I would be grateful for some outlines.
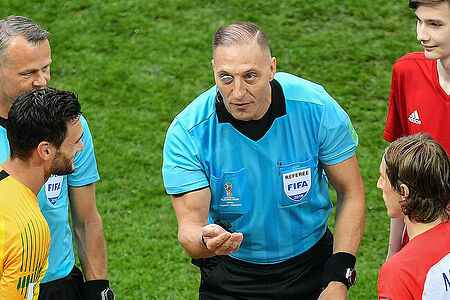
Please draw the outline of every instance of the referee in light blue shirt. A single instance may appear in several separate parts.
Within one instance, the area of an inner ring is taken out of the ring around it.
[[[321,86],[287,73],[276,73],[276,59],[271,55],[267,39],[263,31],[255,24],[242,22],[228,25],[218,30],[213,40],[213,67],[216,85],[199,96],[176,117],[168,129],[164,149],[163,177],[167,193],[171,195],[179,227],[179,242],[201,271],[200,299],[318,299],[346,299],[348,289],[356,281],[355,258],[364,230],[364,189],[355,154],[358,138],[348,116]],[[334,235],[327,229],[327,220],[333,208],[328,193],[328,180],[336,190],[338,199]]]

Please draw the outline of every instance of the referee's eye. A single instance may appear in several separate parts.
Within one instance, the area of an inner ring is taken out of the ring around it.
[[[230,83],[233,79],[233,77],[229,75],[221,75],[220,78],[221,82],[224,83]]]

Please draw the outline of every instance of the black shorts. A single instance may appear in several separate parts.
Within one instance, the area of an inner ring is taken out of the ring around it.
[[[40,290],[38,300],[82,300],[81,288],[83,281],[83,277],[82,273],[78,267],[74,266],[72,270],[66,277],[45,283],[40,284]]]
[[[243,299],[292,299],[317,300],[322,290],[322,281],[325,262],[332,253],[333,239],[331,232],[327,229],[325,234],[315,245],[305,252],[284,262],[266,265],[249,263],[237,260],[227,256],[219,256],[203,259],[193,259],[193,264],[200,267],[201,273],[201,282],[199,290],[199,299],[215,299],[220,300]]]

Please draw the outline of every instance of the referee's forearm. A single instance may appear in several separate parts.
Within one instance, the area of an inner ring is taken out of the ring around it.
[[[336,208],[336,214],[334,236],[334,242],[333,253],[342,252],[346,252],[356,256],[358,250],[364,233],[365,219],[365,210],[364,187],[361,191],[354,191],[346,195],[338,195],[338,201]],[[342,196],[342,200],[339,199]]]
[[[98,222],[88,223],[81,228],[75,228],[74,233],[76,247],[83,273],[86,280],[107,280],[107,263],[106,244],[103,232],[102,221]]]

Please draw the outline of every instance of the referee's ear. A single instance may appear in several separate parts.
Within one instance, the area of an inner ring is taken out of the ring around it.
[[[272,81],[276,73],[276,58],[274,57],[271,58],[270,71],[271,75],[270,76],[270,81]]]
[[[218,84],[218,80],[220,79],[216,78],[215,66],[214,59],[215,58],[211,59],[211,63],[213,72],[214,79],[216,83],[216,85]]]

